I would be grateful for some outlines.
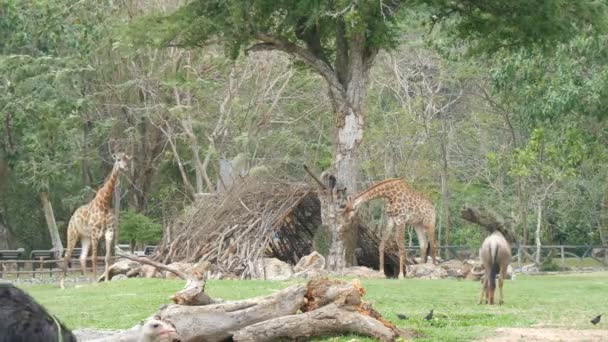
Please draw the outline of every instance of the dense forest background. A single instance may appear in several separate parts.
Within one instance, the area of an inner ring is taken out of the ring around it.
[[[51,209],[62,241],[72,212],[91,198],[112,168],[112,153],[123,151],[133,156],[132,167],[121,183],[121,241],[157,242],[163,227],[201,193],[217,191],[219,170],[229,163],[241,174],[266,173],[296,181],[306,180],[303,163],[319,171],[329,168],[332,160],[333,109],[325,81],[302,62],[278,51],[254,51],[231,58],[224,46],[214,44],[192,47],[140,43],[148,22],[137,20],[149,13],[171,13],[181,2],[144,0],[101,1],[46,1],[0,0],[0,248],[50,249]],[[438,211],[437,228],[441,244],[478,245],[482,233],[458,217],[462,205],[485,205],[513,218],[523,242],[532,243],[537,228],[543,243],[578,244],[608,244],[608,203],[608,45],[607,36],[582,26],[570,36],[548,47],[530,45],[513,49],[495,49],[490,53],[468,53],[468,41],[455,42],[445,30],[433,28],[423,7],[399,19],[399,25],[406,27],[390,49],[380,50],[370,71],[365,107],[366,127],[359,152],[360,190],[384,178],[402,177],[433,200]],[[370,207],[379,219],[380,203]],[[498,44],[501,36],[491,36],[489,41]]]

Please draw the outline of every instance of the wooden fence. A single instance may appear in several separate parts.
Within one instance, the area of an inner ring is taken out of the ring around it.
[[[580,261],[590,258],[596,261],[601,265],[608,268],[608,247],[604,246],[584,245],[546,245],[541,247],[541,261],[550,256],[564,265],[566,258],[573,258]],[[42,258],[38,260],[0,260],[0,278],[7,276],[19,276],[41,277],[46,275],[50,277],[63,271],[61,267],[63,260],[51,260]],[[478,250],[467,246],[449,245],[451,246],[439,246],[438,254],[446,260],[478,259]],[[512,246],[513,264],[517,267],[534,262],[536,255],[536,245]],[[83,274],[80,265],[79,259],[74,258],[70,259],[71,267],[67,268],[67,273],[79,273]],[[98,275],[104,272],[104,257],[97,257],[97,264]],[[410,258],[418,254],[418,246],[407,246],[406,250]],[[91,258],[87,258],[87,272],[91,272]],[[110,263],[113,263],[118,257],[113,256]]]
[[[0,260],[0,278],[11,276],[13,275],[18,278],[22,275],[28,275],[34,278],[38,276],[41,277],[47,275],[51,277],[55,274],[59,274],[63,272],[62,266],[64,261],[62,260],[54,260],[41,258],[36,260]],[[71,267],[68,266],[67,273],[79,273],[83,274],[79,259],[71,259],[70,261]],[[103,274],[105,265],[104,263],[105,257],[97,257],[96,269],[98,274]],[[92,258],[87,258],[86,268],[87,266],[87,272],[91,272],[91,265]],[[110,257],[110,263],[113,263],[118,257]]]
[[[596,261],[601,265],[608,268],[608,247],[596,245],[543,245],[541,248],[541,262],[550,257],[564,265],[567,258],[573,258],[579,261],[590,258]],[[468,246],[454,245],[438,246],[438,254],[445,260],[453,260],[478,259],[478,250]],[[535,261],[537,249],[535,245],[520,245],[518,246],[512,246],[512,251],[513,261],[518,266],[531,263]],[[408,257],[412,257],[419,254],[419,246],[406,246]]]

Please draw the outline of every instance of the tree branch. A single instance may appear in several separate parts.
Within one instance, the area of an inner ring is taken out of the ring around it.
[[[299,58],[312,68],[324,78],[325,78],[331,88],[341,93],[345,91],[336,74],[330,65],[322,59],[318,57],[311,51],[298,45],[288,41],[282,38],[263,33],[256,33],[255,38],[262,42],[253,45],[245,50],[248,51],[259,51],[278,50],[290,54]]]
[[[192,277],[183,272],[179,270],[163,264],[149,259],[145,257],[141,257],[126,253],[116,250],[116,255],[131,260],[144,264],[150,265],[169,272],[173,273],[183,280],[187,280],[192,279]]]

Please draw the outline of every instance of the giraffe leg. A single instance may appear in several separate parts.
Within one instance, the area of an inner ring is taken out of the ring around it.
[[[86,260],[91,242],[89,238],[82,237],[81,242],[81,253],[79,258],[80,260],[81,268],[81,272],[83,276],[86,272]]]
[[[396,238],[398,246],[399,252],[399,279],[403,279],[406,273],[405,256],[405,245],[404,247],[405,241],[405,224],[397,224]]]
[[[97,267],[96,269],[97,253],[98,244],[99,240],[98,239],[95,235],[91,240],[91,260],[93,275],[93,281],[96,282],[97,280]]]
[[[433,264],[437,264],[436,260],[437,248],[435,238],[435,229],[434,224],[427,224],[425,227],[425,232],[427,233],[429,242],[430,242],[430,248],[432,259]],[[426,262],[426,257],[425,259],[425,264]]]
[[[394,226],[394,222],[392,218],[388,218],[387,225],[381,237],[381,240],[379,246],[379,271],[384,274],[384,270],[385,262],[384,258],[386,242],[390,236],[392,230]]]
[[[106,282],[108,281],[109,273],[109,266],[111,254],[111,249],[114,236],[114,228],[113,226],[109,226],[105,233],[105,238],[106,252],[105,257],[104,278]]]
[[[425,228],[420,225],[416,225],[414,228],[416,232],[419,242],[421,253],[420,258],[421,256],[421,263],[426,263],[427,259],[427,250],[428,242],[425,233],[424,229]]]
[[[384,258],[385,244],[386,242],[384,238],[382,238],[379,244],[379,273],[380,271],[383,275],[384,273],[384,265],[385,263]]]
[[[76,244],[78,240],[78,235],[75,228],[72,226],[74,225],[70,222],[67,233],[67,248],[64,252],[63,275],[64,278],[67,274],[68,264]]]

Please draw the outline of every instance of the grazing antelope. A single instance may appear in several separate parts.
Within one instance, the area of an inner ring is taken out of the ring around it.
[[[481,246],[479,253],[482,264],[485,269],[485,274],[481,281],[482,287],[479,304],[483,304],[483,299],[485,294],[485,303],[492,305],[494,304],[494,297],[496,285],[496,277],[499,273],[499,304],[504,304],[503,285],[508,266],[511,260],[511,249],[509,244],[501,232],[495,231],[485,239]]]

